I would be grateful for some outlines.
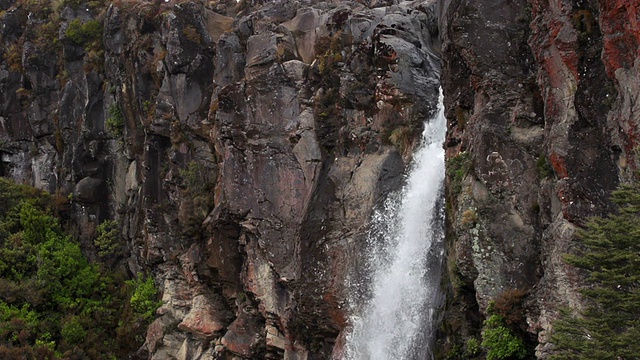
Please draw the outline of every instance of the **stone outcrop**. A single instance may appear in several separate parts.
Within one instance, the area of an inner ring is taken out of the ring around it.
[[[639,114],[634,100],[638,83],[638,3],[623,1],[481,1],[446,0],[439,3],[440,22],[443,45],[443,82],[449,126],[447,149],[449,170],[448,187],[450,240],[448,244],[449,273],[453,284],[444,330],[450,345],[455,332],[461,338],[476,335],[488,303],[505,291],[519,289],[527,291],[527,323],[538,358],[544,358],[552,347],[548,335],[560,306],[580,307],[580,275],[562,261],[562,255],[571,251],[576,229],[590,216],[604,214],[610,210],[609,195],[618,184],[635,178],[637,170],[636,132]]]
[[[389,191],[397,189],[423,121],[434,112],[438,91],[437,28],[434,1],[395,2],[247,1],[123,1],[108,4],[64,2],[55,10],[49,2],[1,1],[0,125],[1,174],[57,194],[64,201],[87,254],[97,256],[91,240],[97,224],[108,219],[118,219],[128,251],[114,262],[134,273],[151,271],[162,294],[162,302],[138,355],[150,359],[330,358],[336,338],[346,325],[347,280],[357,278],[368,219],[373,207]],[[102,25],[102,35],[89,31],[96,24]]]
[[[325,359],[342,353],[351,287],[366,276],[361,257],[369,216],[382,197],[399,187],[423,121],[434,113],[442,58],[442,83],[449,126],[447,141],[447,230],[448,296],[438,343],[441,355],[479,333],[489,303],[509,290],[524,289],[528,344],[540,359],[552,352],[549,334],[561,306],[582,306],[578,290],[583,276],[561,260],[572,249],[575,233],[588,217],[609,212],[611,190],[637,177],[640,76],[640,5],[633,1],[510,0],[340,1],[293,0],[201,1],[64,1],[60,2],[0,0],[0,174],[51,192],[80,239],[84,253],[98,259],[92,240],[97,224],[113,218],[119,221],[125,251],[108,262],[133,274],[151,272],[163,299],[137,356],[153,359]]]

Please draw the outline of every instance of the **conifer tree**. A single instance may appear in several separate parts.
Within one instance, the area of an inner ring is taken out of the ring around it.
[[[587,305],[581,313],[575,315],[566,310],[561,319],[556,322],[552,340],[556,346],[557,353],[552,356],[552,360],[609,360],[631,360],[640,358],[640,188],[636,186],[623,186],[613,193],[612,201],[619,207],[617,213],[601,218],[595,218],[588,222],[586,228],[578,234],[579,247],[576,253],[565,257],[566,262],[587,272],[587,285],[582,292]]]

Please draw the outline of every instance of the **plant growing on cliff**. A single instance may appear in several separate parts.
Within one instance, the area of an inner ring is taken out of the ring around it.
[[[491,301],[488,307],[487,312],[489,316],[484,322],[482,332],[482,346],[487,352],[487,360],[511,359],[516,358],[521,359],[527,357],[527,348],[524,340],[527,326],[525,317],[524,300],[526,295],[526,291],[518,289],[511,289],[501,293],[495,301]]]
[[[511,358],[515,358],[522,359],[526,357],[527,353],[522,339],[514,335],[509,328],[505,325],[504,318],[500,315],[494,313],[485,320],[482,331],[482,346],[487,352],[487,360],[499,360]]]
[[[585,309],[577,313],[572,313],[567,310],[555,324],[552,339],[557,351],[550,359],[556,360],[617,359],[635,359],[640,353],[640,268],[640,189],[637,185],[621,187],[613,193],[612,200],[618,207],[617,212],[604,218],[597,217],[590,220],[584,229],[578,233],[578,247],[574,253],[565,257],[567,263],[585,271],[587,275],[587,286],[581,292],[587,302]]]
[[[107,220],[96,227],[96,237],[94,240],[94,244],[98,252],[98,256],[103,260],[107,258],[117,256],[121,247],[120,242],[119,222],[115,220]]]
[[[551,177],[553,174],[553,169],[550,163],[544,154],[541,154],[536,161],[536,167],[538,174],[542,180]]]
[[[115,104],[112,104],[108,110],[108,116],[105,124],[108,131],[113,137],[118,138],[122,137],[124,132],[124,128],[125,122],[123,114],[119,107]]]
[[[3,56],[9,67],[9,70],[13,72],[23,72],[22,63],[22,57],[23,47],[21,43],[13,43],[8,46]]]
[[[137,279],[127,281],[127,284],[133,288],[133,291],[129,303],[135,314],[144,320],[152,319],[156,310],[162,305],[161,301],[157,300],[157,295],[158,295],[153,278],[147,275],[148,276],[142,276]]]
[[[182,31],[186,39],[196,44],[200,44],[201,42],[201,37],[197,30],[194,26],[189,24],[184,27]]]
[[[461,193],[462,187],[462,183],[466,175],[468,174],[472,167],[472,162],[470,154],[464,151],[454,157],[447,160],[446,167],[447,178],[450,179],[450,188],[454,196],[456,196]]]
[[[70,22],[65,32],[65,36],[76,44],[88,46],[90,45],[95,46],[101,41],[103,29],[102,28],[102,24],[96,20],[90,20],[83,23],[80,19],[76,19]]]
[[[51,214],[52,197],[48,194],[28,186],[15,184],[0,177],[0,359],[109,358],[123,358],[137,349],[143,341],[137,336],[132,336],[134,342],[119,342],[115,340],[121,324],[126,325],[122,310],[129,297],[143,299],[150,291],[126,286],[122,274],[113,273],[100,263],[93,263],[82,253],[80,245],[73,237],[66,233],[58,218]],[[139,300],[142,316],[148,316],[144,300]],[[129,334],[141,334],[142,328],[133,332],[127,329]]]
[[[210,169],[194,161],[192,161],[187,164],[186,168],[179,171],[185,191],[186,195],[182,201],[182,205],[178,215],[180,222],[183,235],[188,236],[193,236],[198,234],[203,221],[211,210],[213,205],[213,201],[212,190],[215,183],[216,177],[215,169]]]
[[[389,141],[399,152],[404,154],[410,147],[413,141],[414,136],[414,131],[410,127],[406,126],[402,126],[397,128],[392,131],[389,137]]]

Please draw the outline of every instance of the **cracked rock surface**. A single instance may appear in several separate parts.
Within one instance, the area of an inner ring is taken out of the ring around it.
[[[163,299],[138,355],[152,359],[329,359],[347,319],[347,280],[357,278],[362,265],[359,259],[371,209],[385,194],[398,188],[424,120],[434,113],[439,85],[438,36],[434,1],[265,1],[115,2],[104,8],[62,6],[55,33],[30,32],[48,22],[17,1],[0,1],[1,59],[0,66],[0,174],[73,199],[69,210],[85,252],[95,258],[92,240],[96,225],[107,219],[118,219],[128,252],[113,263],[133,273],[151,271]],[[74,19],[101,21],[104,34],[94,45],[75,43],[64,31]]]

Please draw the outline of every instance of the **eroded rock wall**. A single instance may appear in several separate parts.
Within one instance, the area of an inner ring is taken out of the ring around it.
[[[571,251],[576,229],[590,216],[604,214],[610,210],[608,199],[613,189],[636,176],[638,159],[636,133],[639,115],[636,102],[638,79],[638,3],[631,1],[575,1],[557,0],[485,1],[445,0],[439,2],[440,23],[443,42],[443,83],[449,127],[447,146],[448,168],[449,231],[448,252],[451,293],[448,316],[443,331],[461,338],[476,336],[488,303],[506,291],[516,289],[526,290],[527,327],[539,358],[544,358],[551,348],[548,335],[561,306],[580,307],[580,274],[562,262],[562,255]]]
[[[362,268],[360,258],[369,215],[383,195],[400,186],[404,169],[424,120],[434,113],[438,90],[437,29],[434,1],[395,2],[247,1],[63,2],[57,9],[51,1],[1,1],[0,126],[1,174],[55,193],[75,225],[86,253],[96,255],[92,240],[97,223],[116,218],[121,224],[123,247],[110,262],[134,273],[151,272],[164,301],[138,355],[154,359],[328,358],[341,348],[334,343],[346,324],[348,283],[356,281]]]

